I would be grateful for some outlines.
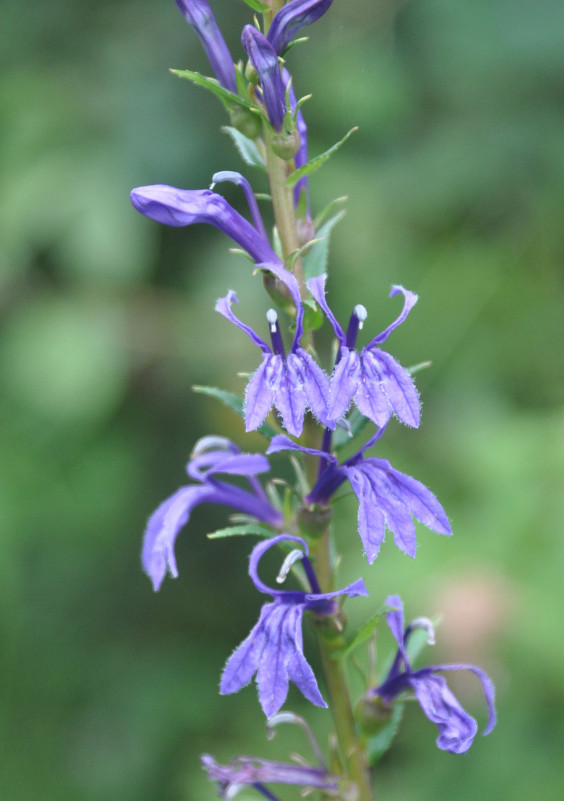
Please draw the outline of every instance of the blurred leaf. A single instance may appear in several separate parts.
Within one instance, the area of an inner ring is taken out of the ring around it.
[[[234,393],[228,391],[213,387],[195,385],[192,388],[194,392],[214,397],[219,400],[237,413],[240,417],[244,419],[244,401]],[[278,433],[274,428],[267,423],[263,423],[257,430],[266,438],[270,440],[274,436]]]
[[[222,528],[206,535],[210,539],[218,539],[235,536],[256,535],[268,538],[273,535],[272,529],[256,524],[249,523]]]
[[[269,11],[271,7],[266,3],[260,1],[262,0],[243,0],[249,7],[258,12],[263,13]]]
[[[401,703],[396,703],[393,707],[391,717],[389,721],[383,729],[377,734],[368,739],[366,745],[366,750],[369,766],[373,766],[390,748],[399,729],[400,723],[403,715],[405,704]]]
[[[304,272],[306,280],[322,274],[326,271],[328,262],[330,234],[335,225],[345,216],[347,211],[343,210],[326,222],[316,233],[316,237],[310,249],[303,257]]]
[[[393,611],[395,607],[388,606],[384,605],[357,630],[351,639],[345,646],[334,653],[333,658],[338,659],[342,659],[348,656],[358,647],[369,639],[379,624],[381,617],[389,611]]]
[[[367,417],[366,417],[355,407],[347,420],[350,427],[350,431],[342,427],[338,427],[333,434],[333,448],[338,449],[351,442],[365,427],[369,421]]]
[[[304,165],[290,174],[286,180],[286,186],[292,188],[298,183],[301,178],[311,175],[321,167],[347,140],[354,132],[358,130],[358,126],[355,126],[338,142],[326,151],[310,160]]]
[[[235,128],[231,126],[223,126],[222,130],[228,134],[232,139],[243,160],[249,165],[265,169],[264,161],[261,156],[255,143]]]
[[[187,79],[196,85],[208,90],[217,96],[227,110],[229,110],[232,104],[238,105],[249,110],[259,112],[256,106],[232,92],[224,88],[215,78],[211,78],[194,71],[186,70],[171,69],[170,72],[181,78]]]

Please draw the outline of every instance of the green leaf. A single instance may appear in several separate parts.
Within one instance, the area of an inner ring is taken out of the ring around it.
[[[231,137],[239,153],[243,159],[248,165],[260,168],[265,170],[265,164],[255,143],[235,128],[230,126],[223,126],[221,129]]]
[[[242,418],[244,418],[244,404],[243,399],[238,396],[234,393],[214,387],[194,385],[192,388],[194,392],[216,398],[233,410]],[[266,438],[269,440],[279,432],[267,423],[263,423],[257,430]]]
[[[333,437],[333,448],[338,449],[351,442],[354,437],[361,433],[368,422],[368,419],[355,407],[347,420],[350,426],[350,432],[349,432],[342,428],[337,428]]]
[[[303,257],[304,273],[306,280],[320,275],[326,271],[328,260],[330,235],[333,228],[345,215],[347,211],[343,210],[326,222],[318,231],[315,239],[310,249]]]
[[[398,703],[393,706],[393,710],[389,721],[379,733],[369,738],[366,744],[366,750],[369,766],[372,767],[389,749],[398,731],[401,720],[403,716],[404,707],[404,703]]]
[[[293,188],[299,181],[303,177],[311,175],[318,169],[342,146],[352,133],[359,129],[356,125],[338,142],[326,151],[312,159],[288,176],[286,180],[286,186]]]
[[[236,525],[224,528],[207,534],[208,539],[220,539],[234,536],[257,535],[267,538],[271,537],[273,533],[272,530],[258,524],[249,523],[247,524]]]
[[[243,0],[247,5],[255,11],[262,13],[269,11],[271,7],[266,3],[260,1],[262,0]]]
[[[342,648],[335,652],[333,658],[338,659],[342,659],[348,656],[359,646],[368,640],[372,635],[375,629],[379,624],[381,617],[389,611],[393,611],[395,607],[384,605],[359,628],[348,643]]]
[[[242,98],[238,95],[224,88],[216,79],[205,76],[195,71],[171,69],[170,72],[179,77],[189,80],[196,85],[200,86],[210,91],[218,97],[226,109],[229,110],[233,104],[238,105],[249,110],[259,113],[258,108],[248,101]]]
[[[334,208],[345,203],[348,199],[348,194],[337,198],[332,201],[326,206],[324,208],[314,219],[314,226],[317,231],[320,228],[321,224],[326,217],[332,212]]]

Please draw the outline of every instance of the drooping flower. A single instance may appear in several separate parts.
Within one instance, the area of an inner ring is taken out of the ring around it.
[[[417,543],[413,516],[428,528],[440,534],[451,535],[452,531],[445,511],[435,496],[419,481],[393,468],[387,460],[364,456],[364,452],[382,436],[384,429],[380,429],[356,454],[339,465],[335,457],[326,451],[304,448],[283,435],[274,436],[267,451],[267,455],[283,450],[296,450],[320,456],[325,460],[325,467],[320,472],[317,481],[309,495],[304,499],[306,503],[326,505],[339,487],[348,479],[359,502],[358,528],[368,562],[372,564],[377,556],[387,528],[392,532],[396,546],[411,557],[415,556]]]
[[[296,326],[290,353],[285,353],[276,312],[272,308],[266,313],[270,329],[272,348],[251,328],[240,321],[231,310],[232,303],[238,302],[235,293],[231,291],[216,302],[216,310],[248,335],[252,342],[262,350],[263,356],[262,363],[252,376],[247,386],[245,401],[245,419],[246,431],[252,431],[260,426],[273,405],[279,411],[285,428],[294,436],[301,435],[307,405],[318,419],[328,425],[326,409],[329,390],[329,380],[310,354],[298,345],[303,332],[303,306],[300,299],[298,284],[294,276],[288,273],[284,279],[296,306]]]
[[[246,25],[243,29],[241,38],[242,44],[259,76],[262,91],[262,95],[270,123],[277,132],[281,130],[286,108],[284,88],[278,57],[276,52],[266,37],[252,25]]]
[[[187,21],[199,37],[215,75],[223,87],[234,93],[237,93],[234,64],[228,48],[218,27],[208,0],[175,0],[177,6]]]
[[[387,623],[398,645],[397,654],[386,679],[379,687],[369,691],[369,695],[377,697],[386,704],[391,704],[400,694],[412,689],[425,715],[438,726],[439,734],[436,742],[439,748],[457,754],[466,752],[471,746],[478,729],[476,722],[462,707],[449,688],[444,678],[436,674],[442,671],[461,670],[470,670],[480,679],[489,711],[489,720],[483,735],[490,734],[496,723],[496,715],[494,703],[494,686],[485,672],[474,666],[465,664],[437,665],[415,670],[411,668],[406,650],[407,641],[415,628],[425,627],[430,635],[430,643],[434,642],[434,635],[431,622],[425,619],[413,621],[404,630],[403,607],[401,599],[396,594],[386,598],[386,605],[395,609],[387,613]]]
[[[361,578],[342,590],[328,593],[321,593],[315,574],[307,556],[309,546],[299,537],[282,534],[259,543],[253,550],[250,559],[249,573],[257,590],[273,597],[274,601],[262,607],[258,623],[253,628],[249,635],[238,647],[227,662],[220,684],[220,694],[232,694],[248,684],[256,673],[260,703],[265,714],[269,718],[277,712],[286,700],[290,679],[309,701],[318,706],[327,706],[320,693],[315,676],[303,653],[302,622],[304,612],[308,610],[320,615],[333,614],[337,609],[336,596],[347,595],[351,597],[369,594]],[[258,575],[258,566],[261,558],[268,549],[282,542],[295,542],[304,548],[291,552],[290,563],[300,558],[313,592],[273,589],[264,584]]]
[[[188,521],[193,508],[202,503],[212,503],[227,506],[273,526],[281,525],[283,515],[271,505],[256,475],[270,469],[268,461],[262,454],[243,454],[234,443],[222,437],[205,437],[197,442],[187,467],[187,474],[198,483],[181,488],[159,506],[149,519],[145,532],[142,553],[142,566],[151,579],[155,590],[159,590],[167,570],[174,577],[178,576],[174,547],[177,535]],[[251,491],[217,479],[221,474],[245,476],[250,484]]]
[[[318,789],[332,796],[338,794],[342,778],[329,774],[327,770],[300,764],[283,763],[246,756],[240,756],[227,765],[218,764],[212,756],[206,754],[201,757],[202,764],[210,779],[217,783],[218,793],[221,798],[231,800],[238,792],[246,787],[252,787],[270,799],[276,798],[264,787],[264,783],[270,783],[299,786],[305,789]]]
[[[185,190],[165,185],[150,185],[133,189],[130,196],[133,206],[143,215],[157,222],[174,227],[180,227],[198,223],[205,223],[216,227],[232,239],[251,255],[256,263],[271,263],[281,265],[281,261],[271,247],[265,234],[250,223],[240,214],[220,195],[210,190]]]
[[[282,54],[290,42],[299,32],[302,28],[314,22],[322,16],[331,6],[332,0],[292,0],[282,7],[273,18],[267,36],[270,43],[278,54]]]
[[[420,419],[420,403],[414,383],[404,368],[389,354],[378,347],[406,318],[417,300],[417,295],[399,286],[393,286],[390,297],[400,294],[404,295],[404,305],[399,317],[358,352],[355,347],[358,331],[362,328],[367,315],[365,307],[359,304],[353,311],[346,335],[329,308],[325,299],[326,274],[310,279],[308,286],[311,293],[330,321],[340,345],[337,361],[331,382],[328,415],[331,420],[338,420],[346,411],[353,397],[360,412],[379,426],[384,426],[393,414],[409,426],[418,427]]]

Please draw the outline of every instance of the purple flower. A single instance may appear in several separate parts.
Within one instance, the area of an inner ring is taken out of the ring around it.
[[[295,169],[299,169],[307,163],[308,159],[307,127],[301,110],[299,108],[296,117],[296,127],[299,137],[299,148],[294,156],[294,163]],[[306,199],[306,211],[307,219],[310,220],[309,203],[309,193],[308,176],[303,176],[293,189],[294,205],[297,208],[302,190],[305,191]],[[290,111],[294,114],[297,102],[293,86],[290,82],[291,78],[290,74],[287,69],[283,68],[282,75],[285,92],[288,88],[288,93],[290,105]],[[301,223],[298,219],[298,225]]]
[[[267,263],[281,264],[280,260],[271,247],[264,233],[256,228],[230,206],[223,197],[209,190],[184,190],[165,185],[153,185],[135,188],[131,193],[131,201],[136,210],[148,218],[166,225],[177,227],[186,226],[196,223],[206,223],[218,228],[247,251],[257,263]]]
[[[320,693],[314,674],[303,653],[302,636],[302,619],[305,611],[310,610],[319,615],[333,614],[337,609],[336,597],[347,594],[351,597],[368,594],[364,582],[360,579],[342,590],[328,593],[321,592],[307,555],[309,546],[301,538],[284,534],[261,542],[253,549],[250,559],[249,573],[257,590],[273,597],[274,601],[263,606],[257,624],[228,660],[221,680],[220,694],[234,693],[248,684],[256,672],[260,703],[266,716],[270,718],[278,711],[285,701],[288,692],[290,680],[295,683],[306,698],[317,706],[327,706]],[[267,550],[281,542],[294,542],[300,544],[306,551],[296,550],[289,555],[290,564],[300,557],[313,592],[273,589],[264,584],[258,576],[258,565],[262,556]]]
[[[220,437],[205,437],[196,444],[190,461],[187,466],[187,474],[198,483],[181,488],[159,506],[149,519],[145,532],[142,553],[142,566],[151,579],[155,590],[159,590],[167,569],[174,578],[178,573],[174,552],[174,543],[179,532],[188,521],[193,507],[208,502],[230,507],[274,526],[281,525],[283,515],[271,505],[264,491],[255,476],[270,469],[268,461],[262,454],[243,454],[231,440]],[[249,491],[217,479],[220,474],[246,476],[251,487]]]
[[[209,61],[216,76],[222,86],[232,92],[237,93],[234,64],[231,55],[218,27],[215,18],[207,0],[175,0],[177,6],[187,21],[197,34],[203,46]]]
[[[269,799],[276,798],[263,787],[263,783],[273,783],[289,785],[295,785],[308,789],[313,788],[321,790],[332,795],[338,792],[342,779],[332,775],[323,769],[301,764],[288,764],[244,756],[240,756],[227,765],[219,765],[212,756],[206,754],[201,757],[202,765],[208,774],[209,778],[217,783],[219,797],[226,799],[232,799],[239,789],[250,786],[257,790]]]
[[[328,413],[329,419],[337,421],[346,411],[353,397],[360,412],[379,426],[385,426],[393,412],[406,425],[418,427],[420,419],[420,404],[414,383],[402,366],[390,355],[377,346],[385,341],[393,330],[404,321],[417,300],[417,296],[400,286],[393,286],[390,297],[400,294],[404,295],[404,305],[399,317],[358,352],[355,348],[358,332],[362,327],[367,315],[365,307],[359,304],[353,311],[346,335],[326,303],[325,296],[326,274],[309,280],[308,285],[311,293],[328,318],[340,343],[340,348],[331,383]]]
[[[241,38],[242,44],[259,76],[264,103],[266,107],[268,118],[273,128],[277,131],[281,130],[286,108],[284,88],[277,53],[265,36],[252,25],[246,25],[243,29]]]
[[[431,666],[417,670],[411,668],[406,651],[406,644],[410,635],[415,628],[425,627],[430,635],[430,643],[434,642],[433,630],[430,621],[423,619],[412,621],[404,631],[403,608],[401,599],[395,595],[386,598],[386,605],[394,607],[395,611],[388,612],[387,621],[390,629],[398,644],[398,651],[393,664],[384,683],[369,693],[380,698],[385,704],[391,704],[397,696],[407,690],[412,689],[425,715],[438,726],[439,734],[436,742],[439,748],[454,753],[463,753],[470,748],[477,730],[477,723],[462,707],[448,687],[444,678],[435,674],[440,671],[469,669],[480,679],[489,711],[489,720],[483,735],[490,733],[496,724],[496,714],[494,704],[494,687],[486,673],[474,666],[463,664]]]
[[[266,454],[291,449],[321,456],[326,462],[313,489],[305,499],[306,503],[326,504],[337,489],[348,479],[359,502],[358,528],[368,561],[371,565],[377,556],[387,528],[392,532],[396,546],[413,558],[416,552],[416,538],[413,516],[436,533],[450,535],[452,531],[446,513],[437,499],[422,483],[392,467],[387,460],[364,456],[364,451],[371,447],[384,432],[381,428],[376,435],[369,440],[357,454],[339,465],[334,456],[324,451],[304,448],[281,435],[274,436]]]
[[[332,0],[291,0],[278,11],[273,20],[268,32],[267,38],[277,53],[281,55],[290,42],[302,28],[314,22],[324,14],[331,7]]]
[[[284,279],[296,305],[296,327],[290,351],[286,356],[276,312],[272,308],[266,313],[270,328],[272,348],[251,328],[240,321],[231,310],[232,302],[238,302],[233,290],[216,302],[216,310],[247,334],[252,341],[263,353],[262,363],[252,376],[247,386],[245,400],[245,419],[246,431],[252,431],[260,426],[273,405],[279,411],[285,428],[294,436],[301,436],[306,406],[325,424],[329,424],[326,418],[327,400],[329,392],[329,380],[310,355],[298,344],[303,332],[303,307],[300,299],[297,281],[293,275],[285,274]]]

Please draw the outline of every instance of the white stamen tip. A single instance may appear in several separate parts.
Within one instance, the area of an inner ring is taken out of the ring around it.
[[[411,621],[410,625],[412,629],[417,628],[424,629],[427,634],[427,643],[430,645],[434,645],[436,641],[435,638],[435,632],[434,627],[431,621],[428,618],[422,617]]]
[[[267,320],[270,325],[270,329],[271,333],[275,333],[276,329],[276,324],[278,319],[277,312],[271,308],[266,313]]]
[[[367,311],[365,307],[361,304],[357,304],[354,309],[355,315],[359,321],[359,330],[362,330],[364,322],[367,317]]]
[[[284,561],[276,578],[277,583],[282,583],[284,582],[294,563],[300,559],[302,559],[304,555],[303,551],[299,549],[294,549],[287,555]]]

